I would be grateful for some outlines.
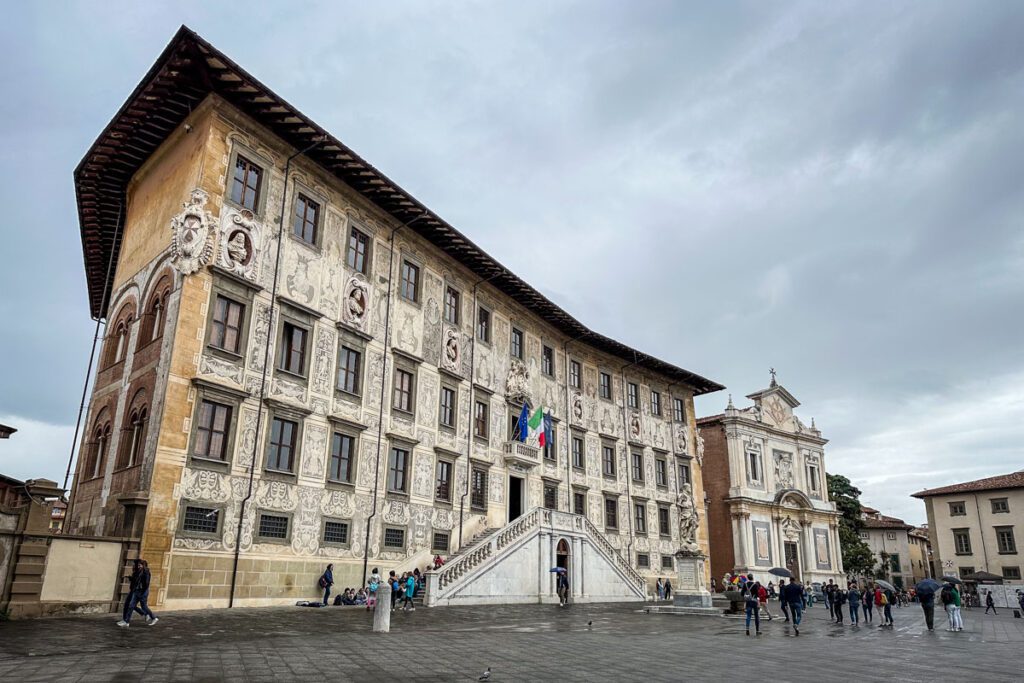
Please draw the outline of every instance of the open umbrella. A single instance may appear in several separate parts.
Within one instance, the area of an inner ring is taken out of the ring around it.
[[[917,584],[915,588],[918,594],[932,594],[941,589],[941,585],[933,579],[927,578]]]
[[[554,567],[549,570],[550,573],[566,573],[566,569],[562,567]]]
[[[769,570],[769,573],[773,575],[785,578],[789,578],[793,577],[793,573],[789,570],[785,568],[777,567]]]
[[[950,575],[946,575],[942,577],[942,581],[954,584],[963,584],[963,581],[959,577]]]
[[[878,585],[885,590],[896,592],[898,590],[892,584],[884,580],[876,579],[874,582]]]

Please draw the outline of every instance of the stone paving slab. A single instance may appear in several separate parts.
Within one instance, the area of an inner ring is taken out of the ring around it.
[[[781,619],[762,623],[763,636],[745,636],[743,620],[733,617],[647,614],[642,604],[574,605],[564,609],[551,605],[438,608],[394,614],[391,634],[371,634],[371,615],[359,608],[268,608],[163,613],[157,626],[148,627],[139,619],[128,631],[116,628],[114,615],[65,617],[0,623],[0,681],[319,681],[474,681],[488,665],[493,670],[491,681],[679,681],[685,679],[800,681],[1021,681],[1024,670],[1024,619],[964,610],[965,632],[945,633],[945,619],[937,615],[937,631],[927,633],[919,607],[894,610],[895,628],[833,626],[821,606],[806,615],[799,639]]]

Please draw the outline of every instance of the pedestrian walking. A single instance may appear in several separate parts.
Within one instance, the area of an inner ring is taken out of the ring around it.
[[[785,584],[784,580],[780,580],[780,589],[779,594],[780,606],[780,610],[784,618],[784,623],[790,622],[790,617],[789,602],[786,597],[786,592],[789,586]],[[801,599],[802,601],[802,594]]]
[[[829,579],[828,584],[823,588],[823,593],[825,605],[828,610],[830,615],[833,619],[835,618],[834,609],[834,592],[836,588],[832,579]]]
[[[757,595],[760,609],[763,609],[769,621],[773,619],[768,608],[768,591],[764,586],[758,585],[758,593]]]
[[[566,606],[569,595],[569,584],[567,576],[567,572],[559,572],[556,580],[557,592],[559,599],[559,606],[562,607]]]
[[[659,577],[656,583],[656,592],[658,600],[665,600],[665,595],[663,579]]]
[[[780,595],[780,599],[784,605],[788,605],[788,609],[792,616],[792,620],[796,637],[800,635],[799,627],[801,622],[804,589],[799,583],[796,577],[790,577],[790,583],[784,586]]]
[[[139,579],[141,575],[141,562],[138,558],[133,561],[133,566],[132,573],[129,580],[129,590],[124,603],[122,611],[122,618],[117,622],[118,626],[129,623],[130,616],[135,604],[135,593],[138,588]]]
[[[761,587],[759,583],[754,582],[751,574],[751,579],[746,583],[744,588],[746,623],[746,635],[750,636],[750,624],[752,615],[755,623],[756,635],[760,635],[760,614],[758,592]]]
[[[874,584],[868,583],[862,595],[863,605],[863,613],[866,623],[872,623],[873,619],[874,593]]]
[[[994,602],[991,590],[986,592],[986,605],[985,614],[988,614],[990,608],[992,610],[993,614],[997,614],[996,608]]]
[[[962,619],[960,614],[961,598],[956,586],[950,583],[946,583],[941,590],[940,598],[947,615],[948,624],[947,631],[956,632],[962,630]]]
[[[833,597],[835,621],[838,625],[843,625],[844,613],[843,615],[844,606],[847,600],[847,592],[839,586],[837,585],[833,591]]]
[[[331,588],[333,585],[333,564],[328,564],[324,572],[319,579],[319,587],[324,591],[322,604],[326,607],[329,603],[329,599],[331,592]]]
[[[372,572],[370,572],[370,577],[366,582],[366,612],[372,610],[376,611],[377,607],[377,591],[380,587],[380,570],[374,567]]]
[[[665,582],[665,592],[666,600],[672,600],[673,588],[671,582],[671,580],[667,578]]]
[[[849,610],[851,625],[859,625],[859,611],[862,599],[860,592],[856,583],[850,583],[847,595],[847,599]]]
[[[924,612],[927,629],[930,631],[934,630],[934,609],[935,595],[933,590],[923,592],[919,592],[918,595],[923,612]]]
[[[403,601],[403,611],[415,611],[415,608],[413,600],[415,593],[415,579],[413,575],[408,573],[404,575],[404,581],[405,591]]]
[[[394,570],[390,570],[389,573],[388,582],[391,589],[391,610],[393,611],[397,608],[397,604],[400,594],[398,581],[396,573]]]
[[[133,567],[134,589],[130,581],[130,606],[125,608],[122,620],[116,623],[119,627],[126,628],[130,626],[131,617],[135,613],[145,616],[147,625],[154,626],[159,620],[148,606],[148,598],[151,580],[151,574],[146,560],[139,559],[135,565],[138,569],[137,575]]]

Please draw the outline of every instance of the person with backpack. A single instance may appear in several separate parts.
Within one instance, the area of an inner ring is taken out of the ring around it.
[[[859,625],[859,610],[861,603],[861,595],[856,583],[850,583],[847,595],[851,625]]]
[[[322,603],[325,607],[329,605],[329,599],[331,592],[331,588],[333,585],[333,564],[328,564],[325,570],[319,579],[319,587],[324,590]]]
[[[756,635],[761,635],[760,628],[760,611],[758,594],[761,589],[760,583],[753,581],[752,574],[750,578],[744,585],[743,593],[745,600],[746,628],[746,635],[750,636],[750,624],[752,615],[755,622]]]
[[[962,619],[960,614],[961,600],[959,592],[955,586],[951,583],[947,583],[941,588],[940,598],[947,615],[948,624],[947,631],[956,632],[962,630]]]

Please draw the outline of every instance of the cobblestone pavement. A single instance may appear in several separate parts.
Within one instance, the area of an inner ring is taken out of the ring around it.
[[[391,634],[371,634],[371,615],[361,608],[272,608],[163,613],[154,628],[137,619],[128,631],[116,628],[114,615],[62,617],[0,623],[0,680],[21,683],[32,681],[219,681],[337,680],[474,681],[489,665],[494,683],[513,681],[749,680],[758,681],[1021,681],[1024,670],[1024,619],[1014,619],[1007,609],[986,617],[981,610],[964,610],[965,631],[946,633],[944,616],[936,615],[936,632],[926,632],[918,606],[895,609],[895,628],[832,626],[823,607],[816,605],[806,617],[798,639],[780,619],[764,624],[762,637],[745,637],[741,618],[647,614],[640,605],[523,606],[439,608],[394,614]]]

